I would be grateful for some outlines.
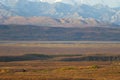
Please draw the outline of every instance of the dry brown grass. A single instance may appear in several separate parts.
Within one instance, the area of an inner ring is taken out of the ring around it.
[[[120,54],[120,44],[41,44],[29,43],[27,44],[1,44],[0,47],[0,56],[13,55],[20,55],[33,53],[48,54]]]
[[[52,61],[44,60],[46,61],[35,60],[34,61],[30,61],[4,62],[0,62],[0,80],[120,80],[120,62],[103,62],[99,61],[99,62],[94,61],[90,62],[68,62]],[[50,54],[54,55],[59,54],[84,54],[88,55],[95,54],[100,54],[109,55],[109,54],[113,55],[120,54],[120,44],[9,44],[5,45],[0,45],[0,56],[16,56],[33,53],[42,54]]]
[[[119,62],[114,63],[104,62],[52,62],[44,61],[46,62],[36,61],[30,61],[26,62],[16,62],[4,63],[0,63],[1,68],[0,69],[0,80],[120,80],[120,67]],[[97,68],[95,67],[93,66],[97,66]]]

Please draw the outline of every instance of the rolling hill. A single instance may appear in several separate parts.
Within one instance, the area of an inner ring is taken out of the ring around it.
[[[67,40],[74,41],[84,40],[89,41],[87,40],[94,41],[120,41],[120,9],[119,5],[116,7],[112,7],[108,5],[102,4],[97,4],[93,5],[84,3],[77,4],[75,5],[76,1],[73,6],[73,4],[69,4],[70,1],[67,0],[57,1],[51,3],[46,1],[34,0],[11,0],[13,1],[7,0],[1,0],[0,3],[0,40],[42,40],[49,41],[47,40],[57,41],[61,40],[63,41]]]
[[[75,27],[77,28],[70,27],[72,28],[56,27],[52,27],[38,26],[22,25],[0,25],[0,40],[29,40],[27,41],[32,40],[36,40],[40,41],[38,40],[45,41],[84,41],[82,40],[87,41],[120,41],[120,28],[106,27],[89,27],[79,28]]]

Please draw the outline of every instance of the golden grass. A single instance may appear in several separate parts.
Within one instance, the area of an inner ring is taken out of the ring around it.
[[[67,62],[49,61],[48,60],[44,61],[35,60],[33,61],[28,61],[10,62],[0,62],[0,80],[120,80],[120,62],[98,62]],[[60,54],[83,54],[107,54],[107,55],[111,54],[113,55],[120,54],[120,44],[38,44],[32,43],[30,44],[1,44],[0,47],[0,56],[8,55],[7,56],[11,55],[14,56],[14,55],[17,56],[25,54],[35,53],[40,54],[55,54],[53,55]]]
[[[91,44],[87,43],[89,44],[85,43],[80,43],[66,44],[63,43],[57,44],[43,43],[44,44],[38,43],[17,43],[15,44],[0,44],[0,45],[5,46],[14,46],[18,47],[16,46],[27,47],[45,47],[52,48],[50,47],[55,48],[94,48],[92,47],[97,48],[105,48],[112,47],[110,48],[119,47],[120,49],[120,44],[118,43],[119,44],[115,43],[108,43],[110,44],[106,43],[100,43],[102,44],[98,43]]]
[[[105,43],[101,44],[96,43],[94,44],[45,44],[29,43],[18,43],[14,44],[0,44],[0,56],[13,55],[21,55],[34,53],[43,54],[59,54],[57,55],[62,54],[120,54],[120,44],[111,43],[110,45],[110,43],[104,44]]]
[[[109,65],[107,61],[106,64],[103,62],[96,64],[96,62],[41,62],[39,61],[35,62],[33,61],[32,63],[28,62],[19,62],[5,63],[0,63],[0,65],[3,65],[4,67],[0,69],[0,80],[120,80],[120,67],[119,62],[114,63],[110,64]],[[11,66],[10,68],[4,69],[5,66]],[[26,63],[28,63],[29,64],[25,66]],[[88,64],[86,65],[81,65],[83,64]],[[21,66],[24,65],[24,67]],[[22,70],[24,69],[25,71]],[[41,64],[38,64],[39,63]]]

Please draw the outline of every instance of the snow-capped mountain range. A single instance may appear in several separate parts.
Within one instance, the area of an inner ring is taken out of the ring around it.
[[[83,4],[94,5],[98,4],[107,5],[111,7],[116,7],[120,5],[120,0],[41,0],[39,1],[47,2],[51,3],[60,2],[71,4],[75,4],[73,5],[79,4],[77,5]],[[35,0],[33,0],[33,1],[34,1]]]
[[[72,23],[77,24],[77,23],[81,24],[86,24],[91,22],[91,25],[93,21],[95,24],[103,22],[116,24],[119,25],[120,25],[120,0],[0,0],[0,23],[9,23],[12,19],[13,21],[11,22],[15,22],[16,18],[15,18],[17,15],[17,19],[21,19],[25,18],[25,21],[31,19],[33,16],[34,18],[31,20],[34,21],[32,20],[37,18],[34,17],[38,17],[40,18],[42,16],[42,21],[44,16],[46,20],[46,17],[49,17],[53,19],[51,20],[54,22],[58,21],[57,22],[57,24],[64,23]],[[28,21],[29,24],[31,22],[29,21]],[[57,21],[54,21],[52,20],[56,20]],[[21,21],[23,21],[22,19]],[[40,23],[39,21],[38,23]],[[29,16],[29,19],[28,18]],[[18,21],[19,23],[19,20]],[[74,22],[75,21],[77,22]],[[58,23],[59,22],[61,23]]]
[[[60,2],[70,4],[77,5],[75,4],[79,5],[83,4],[94,5],[99,4],[106,5],[110,7],[116,7],[120,6],[120,0],[29,0],[27,1],[40,2],[44,2],[53,3]],[[15,3],[21,0],[1,0],[0,2],[7,4],[10,3],[14,4]],[[25,1],[26,0],[24,0],[24,1]]]

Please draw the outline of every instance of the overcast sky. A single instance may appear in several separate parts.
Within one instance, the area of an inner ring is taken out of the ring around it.
[[[73,4],[73,3],[78,4],[85,3],[83,4],[88,4],[92,5],[99,4],[110,5],[108,6],[113,7],[120,6],[120,0],[40,0],[42,1],[51,2],[49,3],[58,2],[63,2]]]

